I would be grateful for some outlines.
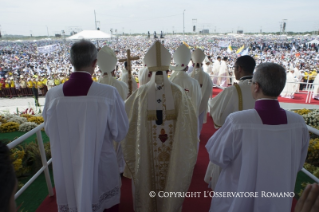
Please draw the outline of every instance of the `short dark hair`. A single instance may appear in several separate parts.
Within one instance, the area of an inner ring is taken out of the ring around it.
[[[262,63],[256,67],[256,72],[255,72],[253,77],[253,81],[258,83],[259,84],[264,95],[271,97],[278,97],[284,88],[286,83],[286,71],[281,65],[274,63]]]
[[[227,61],[228,59],[228,57],[223,57],[223,59],[221,60]]]
[[[14,170],[10,157],[10,152],[8,148],[4,143],[0,141],[0,189],[0,211],[4,211],[5,212],[9,211],[10,204],[10,200],[13,192],[14,192],[14,188],[16,184],[16,179]]]
[[[218,55],[217,59],[221,59],[220,55],[219,57]]]
[[[124,66],[126,69],[127,65],[127,61],[124,62]]]
[[[80,41],[73,44],[70,51],[70,60],[72,64],[75,68],[77,70],[90,66],[93,62],[93,61],[97,59],[97,50],[94,44],[89,41],[83,39],[83,40]]]
[[[250,56],[246,55],[244,56],[242,56],[238,58],[237,59],[235,63],[236,65],[241,67],[243,69],[246,74],[252,75],[254,71],[256,64],[255,59]]]

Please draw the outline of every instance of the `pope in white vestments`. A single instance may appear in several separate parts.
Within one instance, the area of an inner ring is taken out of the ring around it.
[[[220,58],[219,56],[215,62],[214,61],[213,67],[212,69],[214,77],[213,75],[213,84],[216,85],[220,85],[216,83],[218,83],[219,73],[220,67],[221,65]]]
[[[97,51],[94,45],[88,41],[82,41],[73,44],[71,51],[71,63],[75,66],[76,72],[72,73],[69,80],[63,84],[50,89],[46,95],[46,100],[43,112],[45,131],[50,139],[55,187],[57,203],[59,212],[70,211],[86,212],[95,211],[101,212],[119,204],[120,198],[120,178],[116,155],[112,141],[120,142],[126,135],[128,128],[128,119],[124,107],[124,102],[114,87],[93,82],[91,76],[96,65]],[[82,59],[84,57],[89,58],[93,58],[93,62],[87,59],[85,65]],[[82,54],[86,51],[86,55]]]
[[[129,132],[125,139],[121,142],[126,165],[124,176],[131,178],[134,185],[133,188],[134,210],[145,212],[153,211],[164,212],[173,212],[180,211],[184,200],[183,197],[160,198],[158,195],[152,199],[149,194],[153,190],[157,195],[159,191],[172,192],[185,192],[188,190],[197,156],[197,119],[195,110],[190,100],[182,89],[169,81],[166,74],[171,60],[171,56],[168,50],[157,40],[150,48],[144,58],[149,70],[153,73],[150,82],[141,87],[128,98],[126,102],[126,110],[130,121]]]
[[[297,173],[302,169],[307,155],[309,140],[309,133],[303,118],[299,115],[295,113],[283,110],[280,106],[277,98],[284,86],[285,76],[285,72],[284,68],[276,64],[268,63],[263,63],[256,68],[251,87],[252,93],[256,101],[254,109],[246,110],[230,114],[226,119],[225,123],[208,141],[206,148],[209,154],[210,161],[220,166],[222,170],[217,183],[212,200],[210,212],[226,212],[249,211],[267,212],[290,211],[294,194],[294,190]],[[274,84],[267,87],[265,83],[270,80],[274,80]],[[272,72],[269,74],[264,74],[267,72]]]
[[[294,94],[296,90],[296,84],[293,82],[296,82],[294,77],[292,73],[291,72],[287,72],[286,83],[284,88],[280,96],[284,98],[288,98],[292,99],[294,98]]]
[[[222,87],[228,87],[228,84],[230,84],[229,72],[228,71],[227,62],[226,64],[227,57],[226,57],[221,61],[221,65],[219,71],[219,76],[217,84]]]
[[[98,53],[98,59],[97,63],[103,75],[102,75],[98,81],[99,83],[103,84],[107,84],[112,86],[116,88],[123,100],[124,102],[128,96],[128,92],[129,92],[127,84],[114,78],[115,64],[116,66],[117,60],[116,56],[113,50],[107,46],[103,46]],[[125,162],[123,157],[122,150],[121,146],[119,142],[114,141],[113,143],[115,150],[117,154],[117,160],[119,168],[119,173],[123,173],[125,165]]]
[[[190,76],[195,79],[199,82],[201,88],[202,96],[201,102],[199,110],[199,135],[202,128],[203,123],[206,123],[206,117],[208,106],[208,101],[209,99],[212,95],[213,84],[211,79],[209,75],[203,71],[202,64],[205,58],[205,56],[204,52],[200,49],[196,49],[196,50],[192,52],[192,60],[195,66]]]

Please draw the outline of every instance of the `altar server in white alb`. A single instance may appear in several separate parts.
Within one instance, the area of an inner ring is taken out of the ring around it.
[[[319,100],[319,74],[318,74],[317,75],[313,83],[314,83],[313,97],[314,99]],[[316,72],[318,72],[319,73],[319,71]]]
[[[98,57],[98,59],[97,63],[100,68],[102,75],[99,79],[98,82],[104,84],[110,85],[116,88],[123,100],[124,101],[125,101],[128,95],[129,90],[128,89],[128,85],[124,82],[117,80],[114,78],[115,74],[114,73],[117,60],[116,56],[113,50],[107,46],[104,46],[98,53],[97,59]]]
[[[282,66],[272,63],[262,63],[257,67],[252,80],[251,87],[251,91],[253,96],[256,100],[254,109],[245,110],[233,113],[228,116],[224,124],[209,140],[206,146],[209,155],[210,161],[220,166],[222,170],[217,183],[212,200],[210,211],[214,212],[261,211],[270,212],[287,211],[291,211],[292,200],[297,174],[302,168],[306,159],[309,141],[309,133],[304,120],[301,116],[295,113],[283,110],[280,106],[277,98],[285,86],[286,76],[285,70]],[[217,197],[223,192],[234,192],[235,197]],[[240,197],[240,192],[254,192],[255,197]],[[288,194],[291,197],[283,197]],[[257,191],[258,197],[255,196]]]
[[[176,66],[170,66],[170,69],[176,71],[174,72],[178,73],[171,81],[176,84],[183,88],[185,92],[191,100],[192,103],[195,109],[197,116],[198,118],[199,116],[199,109],[201,101],[202,96],[201,94],[201,90],[198,82],[196,79],[192,78],[186,73],[188,69],[188,64],[191,58],[191,53],[189,49],[185,44],[181,44],[175,52],[173,56]],[[198,129],[198,137],[200,133]]]
[[[117,60],[116,56],[113,50],[107,46],[104,46],[98,53],[97,59],[98,57],[98,59],[97,63],[102,73],[102,77],[100,78],[98,82],[103,84],[107,84],[112,86],[116,88],[123,100],[125,101],[128,95],[129,90],[127,84],[114,78],[114,73]],[[117,160],[119,168],[119,173],[123,173],[125,165],[125,162],[123,157],[122,150],[121,146],[119,142],[114,141],[113,143],[115,150],[117,154]]]
[[[94,71],[97,61],[97,48],[89,41],[82,40],[72,45],[70,52],[70,60],[76,71],[70,75],[70,79],[62,85],[57,86],[49,90],[46,96],[45,106],[43,112],[45,130],[50,139],[55,186],[57,198],[58,212],[70,211],[87,212],[96,211],[101,212],[107,209],[114,211],[118,210],[120,199],[120,178],[116,153],[113,146],[113,141],[119,142],[126,136],[128,129],[128,119],[124,107],[124,103],[117,90],[111,86],[93,82],[91,75]]]
[[[251,86],[250,84],[256,64],[255,60],[251,57],[247,55],[238,58],[235,63],[234,68],[235,66],[234,73],[237,81],[239,80],[238,84],[234,84],[234,85],[226,88],[214,98],[210,99],[209,103],[210,109],[210,114],[212,117],[216,128],[223,126],[228,115],[234,112],[239,111],[250,109],[253,109],[255,105],[255,100],[251,93]],[[207,168],[205,177],[204,179],[206,183],[208,183],[210,188],[214,191],[221,169],[219,166],[210,162]]]
[[[152,190],[157,194],[161,191],[172,192],[187,192],[192,178],[193,170],[197,156],[197,119],[195,110],[190,100],[182,88],[170,82],[167,77],[167,73],[171,60],[171,56],[168,50],[157,40],[147,52],[144,58],[149,71],[153,72],[150,82],[141,87],[128,98],[125,104],[127,113],[130,121],[129,131],[125,139],[121,143],[126,164],[124,176],[132,178],[133,190],[134,210],[144,212],[154,211],[161,212],[172,212],[181,211],[184,197],[173,198],[161,198],[157,195],[153,198],[149,195]]]
[[[203,64],[202,64],[205,58],[205,56],[204,52],[200,49],[196,49],[196,50],[192,52],[192,59],[194,67],[194,69],[191,74],[191,77],[197,80],[198,81],[201,88],[202,97],[199,109],[199,135],[202,128],[203,123],[206,123],[206,117],[208,106],[208,101],[209,99],[212,95],[213,84],[211,79],[209,75],[203,71]]]

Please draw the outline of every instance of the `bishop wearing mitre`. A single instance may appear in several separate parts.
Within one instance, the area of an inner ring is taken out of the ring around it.
[[[102,84],[106,84],[115,87],[123,100],[126,100],[129,91],[128,88],[127,84],[114,78],[115,74],[114,73],[117,60],[116,56],[114,52],[110,47],[106,46],[102,47],[104,48],[101,48],[97,55],[97,63],[102,73],[102,76],[100,77],[98,82]],[[119,173],[123,173],[125,165],[125,164],[120,143],[118,142],[113,141],[113,143],[117,156],[117,161],[119,168]]]
[[[199,110],[199,134],[201,130],[203,123],[206,123],[206,117],[208,106],[208,101],[212,94],[213,85],[212,81],[210,77],[207,73],[203,71],[203,62],[205,58],[205,56],[204,52],[200,49],[196,49],[192,54],[192,58],[194,69],[191,74],[191,77],[195,79],[199,82],[201,89],[202,96],[200,105]]]
[[[190,100],[184,90],[180,87],[172,83],[168,80],[167,73],[171,60],[171,56],[168,50],[157,40],[150,48],[146,54],[144,59],[149,71],[153,73],[150,82],[141,87],[128,98],[126,102],[126,111],[130,122],[129,127],[129,131],[125,139],[121,142],[126,165],[124,176],[131,178],[133,183],[133,189],[134,211],[146,211],[171,212],[180,211],[184,200],[182,197],[159,198],[158,195],[152,198],[149,194],[153,190],[156,194],[160,191],[171,192],[186,192],[190,184],[197,155],[197,119],[195,110]]]
[[[110,85],[116,88],[123,100],[126,100],[129,91],[128,89],[128,85],[124,82],[114,79],[115,75],[114,73],[117,60],[116,56],[114,52],[110,47],[106,46],[105,46],[99,50],[97,57],[98,59],[97,63],[100,68],[102,75],[99,79],[98,83],[106,84]]]
[[[176,64],[175,66],[170,66],[170,69],[175,71],[175,77],[173,77],[170,81],[182,87],[189,98],[190,98],[193,105],[197,114],[197,118],[199,115],[199,109],[202,97],[200,85],[196,79],[192,78],[186,73],[188,70],[188,64],[191,58],[191,53],[189,49],[185,44],[181,44],[178,48],[174,53],[173,57]],[[198,128],[198,137],[200,133]]]

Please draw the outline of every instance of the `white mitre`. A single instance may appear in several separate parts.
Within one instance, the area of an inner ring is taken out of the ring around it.
[[[167,49],[157,40],[149,49],[145,55],[144,60],[145,64],[148,68],[150,72],[154,72],[161,71],[163,72],[163,77],[166,101],[166,116],[171,112],[169,111],[174,111],[174,101],[170,82],[168,79],[166,72],[169,68],[171,60],[171,55]],[[148,86],[148,119],[156,119],[156,86],[155,81],[156,73],[153,73],[150,82],[145,85]]]
[[[192,60],[195,65],[195,68],[197,64],[200,64],[200,68],[202,65],[203,60],[204,62],[205,56],[204,52],[200,49],[196,49],[196,50],[192,52],[192,57],[191,55]]]
[[[117,61],[117,60],[116,56],[114,52],[110,47],[106,46],[102,47],[104,48],[101,48],[97,55],[97,63],[100,68],[102,73],[111,73],[115,68]]]
[[[191,53],[189,49],[185,44],[181,44],[174,53],[173,58],[176,64],[176,66],[170,66],[170,68],[171,70],[180,71],[184,70],[188,65],[190,61],[191,57]]]

